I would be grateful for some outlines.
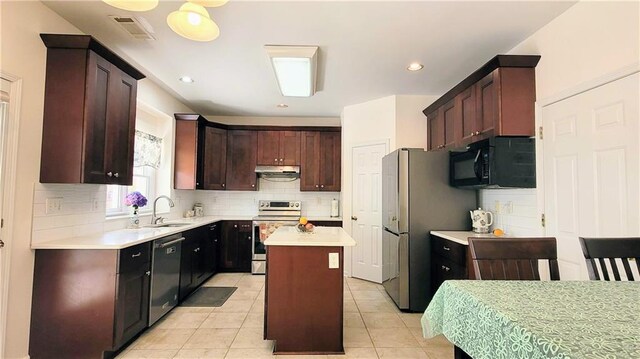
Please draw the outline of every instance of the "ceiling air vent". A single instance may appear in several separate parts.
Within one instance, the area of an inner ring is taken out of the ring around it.
[[[152,29],[148,22],[142,18],[138,17],[134,17],[124,16],[125,17],[109,15],[109,17],[120,27],[133,37],[137,39],[151,40],[155,40]]]

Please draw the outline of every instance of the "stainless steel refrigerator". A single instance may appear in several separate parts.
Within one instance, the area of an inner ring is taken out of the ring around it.
[[[383,234],[383,286],[400,309],[404,310],[420,312],[425,310],[433,295],[431,287],[431,242],[429,232],[433,230],[470,230],[469,210],[476,208],[476,191],[453,188],[449,186],[449,155],[447,151],[426,152],[422,149],[403,149],[395,151],[384,157],[382,165],[383,176],[382,180],[383,194],[382,212]]]

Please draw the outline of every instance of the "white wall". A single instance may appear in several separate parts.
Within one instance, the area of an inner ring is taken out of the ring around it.
[[[569,9],[509,51],[508,54],[538,54],[542,57],[536,68],[536,83],[537,99],[541,100],[558,94],[586,81],[594,79],[639,61],[640,57],[640,2],[636,1],[619,2],[615,1],[581,1]]]
[[[640,61],[640,2],[603,2],[581,1],[553,20],[507,53],[512,54],[538,54],[542,57],[536,68],[536,89],[538,102],[570,93],[571,89],[583,83],[611,73]],[[542,198],[542,189],[539,185],[537,190],[480,190],[481,205],[494,212],[494,201],[512,201],[515,211],[511,214],[499,214],[500,224],[517,235],[540,235],[544,233],[540,223],[540,215],[544,210],[542,200],[534,201],[532,194],[537,193]],[[537,213],[532,216],[531,208],[534,203]],[[538,139],[537,147],[541,145]]]
[[[502,229],[506,235],[513,236],[540,236],[544,234],[543,228],[540,225],[540,218],[538,215],[535,189],[489,189],[480,191],[479,205],[485,210],[492,212],[494,220],[491,230],[498,228]]]
[[[10,358],[21,358],[28,356],[28,346],[33,268],[33,252],[30,248],[33,215],[34,189],[39,177],[39,171],[44,95],[46,48],[39,37],[39,33],[59,33],[80,34],[81,32],[41,3],[36,1],[8,2],[4,0],[1,4],[1,60],[0,65],[3,71],[22,79],[23,83],[19,125],[18,158],[19,166],[16,170],[15,215],[13,238],[9,238],[11,249],[11,260],[5,357]],[[174,112],[192,112],[189,108],[163,91],[149,80],[141,80],[139,84],[138,95],[144,102],[172,116]],[[82,185],[69,188],[91,191],[96,187]],[[101,190],[97,189],[94,193],[99,194]]]
[[[421,111],[433,102],[438,96],[426,96],[395,95],[345,107],[341,113],[342,128],[342,196],[343,228],[351,234],[352,180],[352,148],[357,145],[372,143],[388,143],[389,152],[402,147],[412,147],[425,148],[427,139],[427,131],[426,118]],[[350,251],[347,247],[345,251],[345,269],[349,275],[350,265]]]

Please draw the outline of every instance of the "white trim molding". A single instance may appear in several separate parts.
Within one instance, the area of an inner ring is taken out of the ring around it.
[[[2,213],[4,221],[4,227],[1,229],[4,233],[5,247],[3,248],[4,254],[4,259],[2,266],[0,280],[0,357],[4,357],[6,334],[7,307],[9,288],[9,281],[11,258],[11,251],[14,226],[15,195],[18,142],[22,89],[22,79],[0,70],[0,77],[11,83],[10,91],[9,110],[8,120],[6,126],[4,162],[0,164],[5,166],[3,172],[6,176],[2,190],[4,194],[2,206]]]

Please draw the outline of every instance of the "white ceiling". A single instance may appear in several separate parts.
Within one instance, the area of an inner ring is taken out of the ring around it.
[[[142,13],[130,13],[93,0],[89,1],[44,1],[45,4],[84,32],[92,35],[138,67],[144,73],[200,113],[210,115],[243,116],[338,116],[344,106],[359,103],[393,94],[440,95],[495,55],[506,52],[570,7],[576,2],[546,1],[477,1],[467,2],[449,1],[375,2],[353,1],[231,1],[221,8],[210,8],[209,12],[220,28],[221,36],[212,42],[200,43],[185,39],[173,33],[166,24],[166,16],[181,5],[179,1],[162,1],[156,9]],[[281,95],[264,48],[264,44],[303,45],[320,45],[318,84],[318,92],[311,98],[286,98]],[[136,40],[119,28],[106,15],[142,15],[155,30],[156,41]],[[424,70],[413,73],[404,69],[412,60],[424,64]],[[190,75],[197,82],[185,85],[177,80],[184,75]],[[275,108],[278,103],[286,103],[290,108],[283,109]]]

